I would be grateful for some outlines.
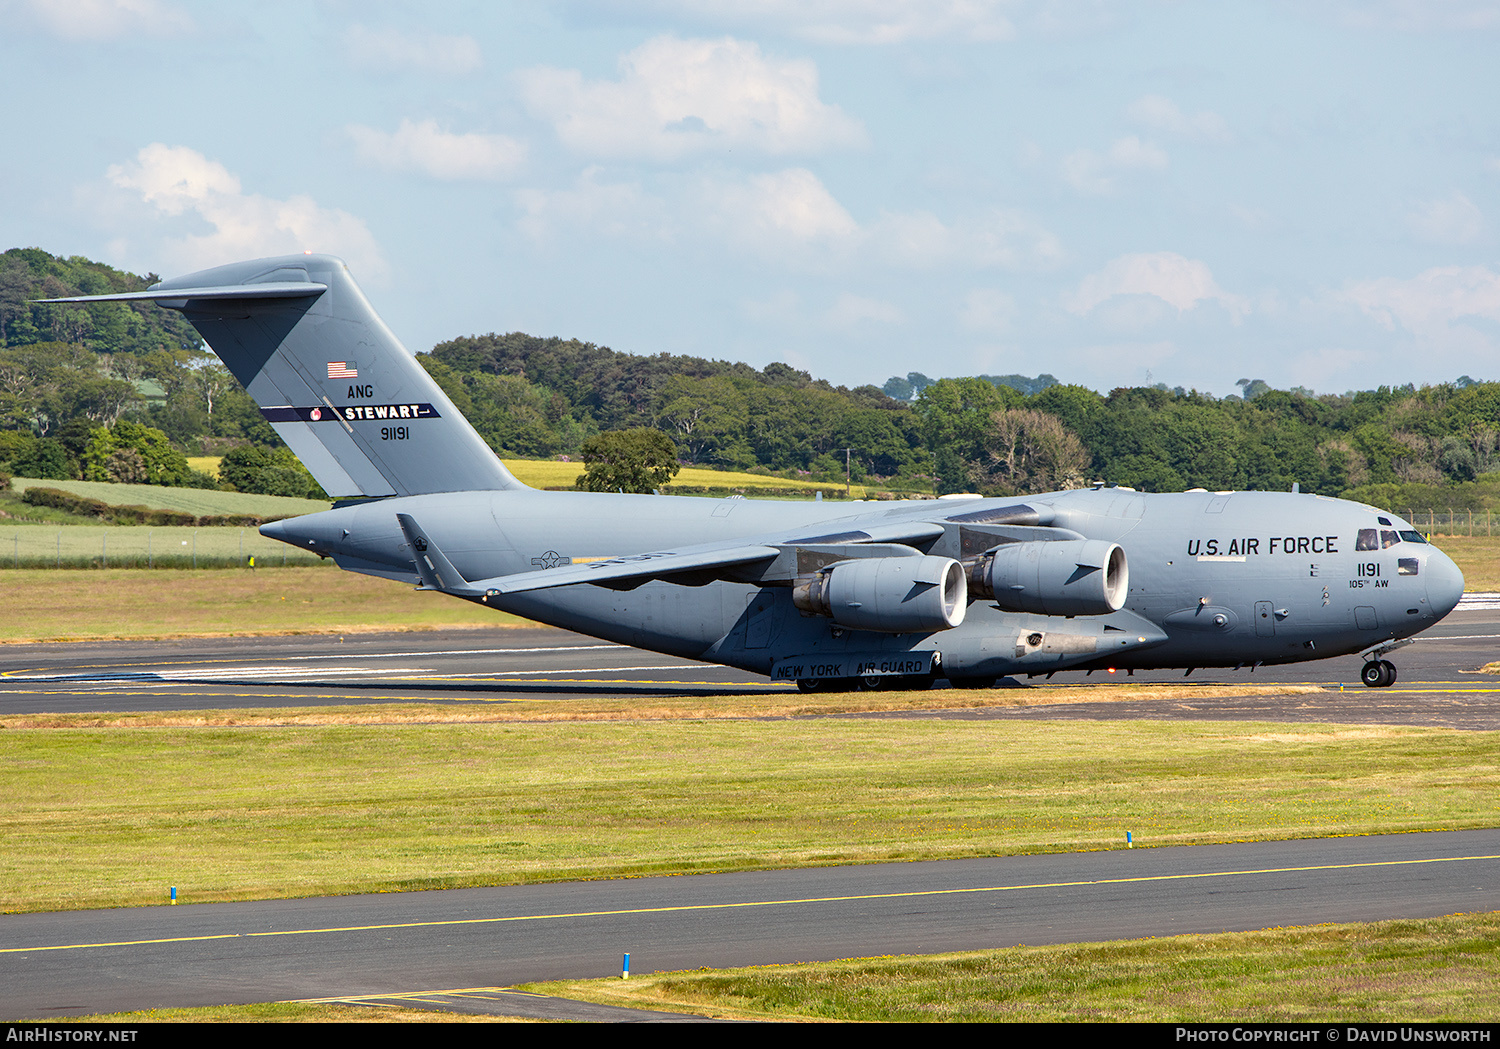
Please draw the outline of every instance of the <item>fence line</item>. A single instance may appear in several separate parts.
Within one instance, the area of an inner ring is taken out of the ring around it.
[[[250,528],[171,526],[12,525],[0,527],[0,568],[223,568],[249,564],[252,557],[257,567],[302,566],[325,563],[316,555],[264,537]]]
[[[1439,510],[1430,509],[1408,509],[1400,513],[1419,530],[1430,534],[1456,536],[1494,536],[1494,512],[1490,510],[1454,509]]]

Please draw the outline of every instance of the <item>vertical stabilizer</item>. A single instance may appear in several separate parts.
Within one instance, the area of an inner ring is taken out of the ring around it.
[[[455,491],[523,488],[372,308],[341,259],[324,255],[297,255],[227,265],[164,281],[141,293],[56,300],[149,299],[182,312],[258,404],[263,415],[328,493],[334,497],[408,495]]]

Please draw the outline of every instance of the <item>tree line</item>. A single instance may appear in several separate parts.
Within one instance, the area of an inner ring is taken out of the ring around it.
[[[60,258],[38,248],[10,249],[0,256],[0,472],[44,479],[76,479],[213,488],[321,498],[322,490],[261,417],[255,403],[179,313],[145,303],[42,304],[34,299],[139,291],[160,279],[156,274],[134,275],[80,257]],[[217,477],[188,467],[187,456],[223,456]]]
[[[527,458],[582,457],[587,443],[599,434],[646,429],[670,436],[680,463],[840,481],[844,478],[900,491],[1010,495],[1103,481],[1153,491],[1291,488],[1394,506],[1488,507],[1500,502],[1500,383],[1460,379],[1436,386],[1397,385],[1337,394],[1273,389],[1262,379],[1243,379],[1224,397],[1162,384],[1099,392],[1049,376],[993,375],[934,379],[914,371],[878,386],[839,387],[780,362],[764,367],[686,355],[632,355],[577,340],[494,333],[445,340],[417,357],[498,455]],[[177,313],[145,304],[39,305],[32,299],[142,289],[157,279],[28,247],[0,254],[0,470],[37,477],[74,477],[227,487],[278,494],[317,494],[316,484],[264,421],[250,398]],[[188,455],[224,455],[218,479],[188,469]]]

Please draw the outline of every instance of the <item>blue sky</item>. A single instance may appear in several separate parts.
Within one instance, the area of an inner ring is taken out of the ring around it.
[[[892,374],[1046,373],[1100,390],[1158,381],[1228,395],[1241,377],[1326,391],[1500,376],[1500,0],[1121,2],[1106,0],[530,0],[513,3],[179,3],[172,0],[0,0],[0,67],[10,88],[0,162],[0,247],[33,246],[165,276],[239,259],[307,250],[343,255],[392,329],[416,352],[453,335],[513,330],[581,338],[633,353],[683,353],[763,364],[780,359],[842,385],[879,384]]]

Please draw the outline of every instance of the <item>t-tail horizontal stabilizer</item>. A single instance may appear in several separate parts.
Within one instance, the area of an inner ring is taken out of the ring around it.
[[[259,405],[262,415],[333,498],[403,496],[444,492],[523,489],[424,369],[379,318],[340,259],[323,255],[298,255],[231,264],[163,281],[146,291],[48,300],[52,302],[149,301],[181,311]]]
[[[479,598],[487,594],[485,590],[474,588],[457,570],[436,545],[431,542],[412,516],[398,512],[397,518],[412,553],[413,563],[422,582],[421,589],[435,590],[450,595],[471,598]]]

